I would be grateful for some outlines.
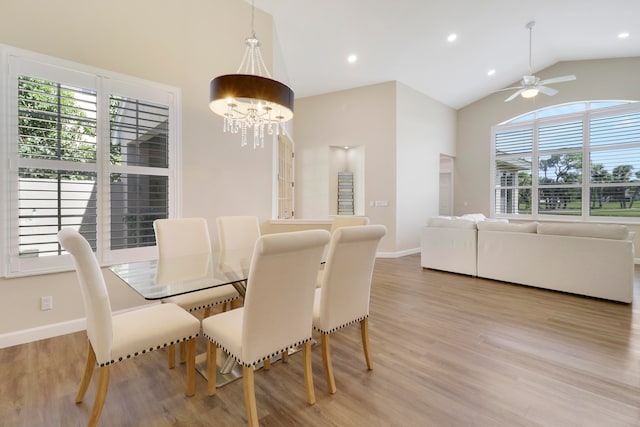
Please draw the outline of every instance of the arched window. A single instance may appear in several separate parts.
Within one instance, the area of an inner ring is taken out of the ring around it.
[[[640,222],[640,103],[632,101],[594,101],[558,105],[527,113],[493,127],[492,132],[492,215],[501,217],[544,219],[578,219],[582,220]]]

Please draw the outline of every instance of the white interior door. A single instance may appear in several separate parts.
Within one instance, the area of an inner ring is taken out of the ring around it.
[[[439,191],[439,215],[448,216],[453,215],[453,158],[441,155],[440,158]]]

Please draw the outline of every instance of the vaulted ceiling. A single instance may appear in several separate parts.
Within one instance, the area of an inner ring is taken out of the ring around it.
[[[640,0],[379,0],[255,0],[255,7],[272,15],[290,85],[298,98],[393,80],[399,81],[457,110],[485,96],[491,91],[511,85],[529,73],[529,32],[525,27],[528,22],[536,21],[533,31],[532,72],[536,72],[561,61],[640,56]],[[348,63],[347,58],[351,53],[358,56],[356,63]],[[447,40],[452,33],[458,35],[453,43]],[[622,32],[630,33],[626,39],[617,37]],[[495,74],[488,76],[489,70],[495,70]]]

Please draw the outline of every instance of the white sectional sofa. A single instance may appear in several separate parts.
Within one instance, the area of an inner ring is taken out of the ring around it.
[[[422,267],[481,277],[628,303],[632,302],[633,296],[634,262],[633,235],[626,226],[613,224],[556,223],[509,223],[505,221],[493,221],[480,218],[438,218],[431,218],[422,231],[422,244],[421,263]]]
[[[633,300],[634,268],[634,255],[632,236],[626,226],[610,224],[583,224],[569,223],[565,224],[537,223],[514,224],[478,223],[477,275],[481,277],[611,300],[629,303]]]
[[[426,227],[422,228],[421,241],[421,267],[477,276],[477,232],[476,221],[470,218],[433,217],[429,220]]]

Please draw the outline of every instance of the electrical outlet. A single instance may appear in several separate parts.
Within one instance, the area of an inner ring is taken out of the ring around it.
[[[50,310],[53,308],[53,297],[51,296],[42,296],[41,299],[41,311]]]

